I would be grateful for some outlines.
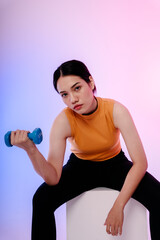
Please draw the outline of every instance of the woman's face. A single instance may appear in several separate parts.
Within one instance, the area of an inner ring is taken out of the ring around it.
[[[94,86],[94,82],[91,76],[89,77],[90,81],[89,83],[88,83],[78,76],[68,75],[70,76],[61,76],[58,80],[57,85],[57,89],[62,98],[64,103],[71,109],[77,113],[80,114],[87,114],[95,110],[97,106],[97,102],[94,96],[93,92]]]

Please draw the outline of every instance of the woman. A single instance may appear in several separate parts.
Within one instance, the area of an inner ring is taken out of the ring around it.
[[[73,60],[64,63],[55,71],[53,81],[55,89],[60,95],[67,107],[56,118],[51,129],[50,136],[50,147],[47,161],[32,142],[27,138],[27,131],[16,131],[11,133],[11,144],[15,145],[24,149],[27,153],[36,171],[45,181],[39,188],[35,194],[33,200],[32,240],[52,240],[56,240],[56,231],[54,215],[54,211],[61,205],[85,191],[98,187],[106,187],[118,190],[119,194],[104,223],[106,226],[106,233],[114,235],[122,234],[122,229],[125,205],[131,197],[143,204],[150,211],[150,227],[152,240],[159,240],[160,210],[159,204],[160,200],[160,183],[146,171],[147,167],[147,159],[139,136],[131,116],[126,108],[121,104],[113,100],[95,97],[94,93],[96,88],[93,79],[86,66],[80,61]],[[65,166],[63,166],[67,138],[70,142],[72,152],[69,160]],[[121,132],[132,162],[127,159],[121,149],[119,136]]]

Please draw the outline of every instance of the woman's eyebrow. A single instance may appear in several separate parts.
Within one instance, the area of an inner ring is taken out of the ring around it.
[[[81,82],[76,82],[72,87],[71,85],[71,89],[73,89],[76,85],[80,83]],[[58,92],[61,94],[67,91],[64,91],[66,90]]]
[[[75,87],[76,85],[80,83],[81,82],[78,82],[74,84],[71,88],[71,89]]]

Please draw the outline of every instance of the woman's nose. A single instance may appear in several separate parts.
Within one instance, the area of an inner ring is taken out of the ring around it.
[[[78,101],[78,99],[76,95],[75,94],[71,94],[70,96],[70,100],[72,104]]]

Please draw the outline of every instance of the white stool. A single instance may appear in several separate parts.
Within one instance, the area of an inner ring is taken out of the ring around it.
[[[67,240],[129,240],[148,240],[147,211],[140,203],[133,199],[130,199],[127,204],[124,211],[124,215],[123,232],[121,236],[114,236],[106,234],[106,228],[104,225],[104,223],[108,213],[112,206],[119,193],[118,191],[113,190],[105,188],[97,188],[90,191],[84,193],[79,196],[68,202],[66,206],[67,216]]]

